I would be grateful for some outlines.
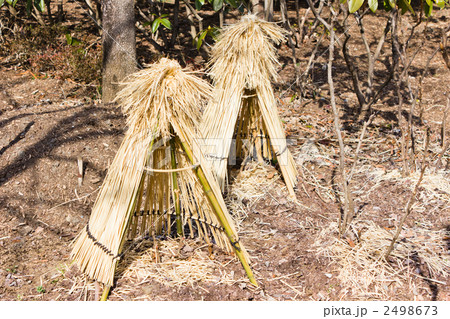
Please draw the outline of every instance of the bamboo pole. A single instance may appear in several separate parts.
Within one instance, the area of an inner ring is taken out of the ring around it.
[[[182,228],[181,215],[179,199],[179,190],[177,178],[177,173],[173,171],[172,176],[173,182],[174,204],[175,209],[176,217],[177,232],[178,236],[182,236]],[[172,138],[170,142],[171,153],[171,157],[172,169],[176,169],[177,168],[176,159],[176,151],[174,138]]]
[[[107,301],[108,296],[110,291],[111,286],[107,285],[106,285],[103,290],[103,291],[100,301]]]
[[[240,261],[248,277],[250,282],[254,285],[258,287],[258,285],[255,279],[252,271],[245,257],[238,241],[221,207],[216,198],[206,177],[201,166],[199,166],[194,170],[204,190],[205,194],[209,200],[215,213],[223,228],[234,249],[235,253]],[[192,151],[186,142],[180,140],[182,148],[185,152],[190,162],[194,165],[194,160]]]

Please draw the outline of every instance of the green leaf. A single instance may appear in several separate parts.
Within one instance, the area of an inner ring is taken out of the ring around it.
[[[218,10],[222,9],[223,5],[223,0],[212,0],[212,6],[214,11],[220,11]]]
[[[205,0],[195,0],[195,7],[197,10],[201,10],[201,9],[205,2]]]
[[[156,32],[160,25],[161,21],[161,20],[162,19],[158,18],[154,20],[152,24],[152,33],[156,33]]]
[[[395,8],[397,0],[388,0],[389,2],[389,4],[391,8]]]
[[[210,30],[206,29],[199,35],[197,42],[197,50],[200,50],[200,48],[204,39],[208,33],[208,31]]]
[[[369,7],[371,10],[371,11],[375,13],[377,11],[378,7],[378,0],[368,0]]]
[[[4,4],[5,0],[0,0],[0,7]]]
[[[45,4],[44,0],[35,0],[34,3],[34,5],[39,12],[43,12],[45,9]]]
[[[399,6],[402,10],[402,14],[404,14],[408,11],[412,12],[414,15],[414,11],[410,4],[410,0],[399,0],[398,3]]]
[[[235,1],[237,0],[226,0],[225,2],[227,3],[234,8],[237,8],[238,6],[237,2]]]
[[[365,0],[349,0],[348,3],[349,8],[349,12],[352,13],[356,12],[362,5],[364,1]]]
[[[71,45],[74,46],[80,45],[81,44],[81,40],[80,40],[76,38],[72,37],[72,41]],[[84,53],[84,50],[83,51]]]
[[[170,21],[168,19],[164,18],[165,19],[161,19],[161,24],[166,27],[166,28],[170,30],[172,29]]]
[[[384,0],[383,3],[383,7],[386,12],[388,12],[392,10],[392,7],[390,5],[389,0]]]
[[[340,0],[340,3],[345,4],[347,1],[348,0]]]
[[[27,0],[26,7],[26,11],[29,16],[31,14],[31,10],[33,5],[33,0]]]
[[[70,45],[72,44],[72,38],[70,34],[68,33],[65,34],[67,44]]]
[[[445,0],[435,0],[435,3],[440,7],[438,8],[442,9],[444,8],[446,4]]]
[[[425,15],[428,17],[431,16],[433,8],[433,6],[428,4],[428,1],[425,1],[424,6]]]
[[[16,4],[18,0],[6,0],[7,4],[13,7],[15,7]],[[1,1],[0,6],[2,5],[4,1]]]

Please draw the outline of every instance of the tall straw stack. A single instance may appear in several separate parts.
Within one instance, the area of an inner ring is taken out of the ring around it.
[[[202,120],[201,127],[205,139],[204,144],[205,156],[211,160],[220,185],[223,189],[227,176],[227,167],[233,139],[236,141],[236,155],[257,156],[259,161],[276,159],[279,164],[285,182],[291,196],[295,198],[294,189],[297,178],[297,172],[294,159],[288,149],[285,134],[278,116],[274,94],[270,81],[277,79],[277,68],[279,64],[276,54],[275,44],[279,44],[284,38],[284,30],[273,23],[266,22],[258,19],[253,15],[247,15],[242,18],[240,22],[224,29],[213,49],[210,64],[210,72],[214,82],[213,97],[206,110]]]
[[[72,256],[88,276],[108,286],[113,284],[115,270],[126,239],[132,239],[139,235],[151,236],[155,239],[158,235],[185,234],[192,236],[197,235],[209,243],[213,243],[230,252],[235,251],[253,282],[253,276],[248,265],[249,258],[236,233],[233,222],[228,213],[218,185],[204,159],[195,138],[195,131],[200,117],[199,106],[211,95],[211,88],[208,83],[183,70],[177,62],[163,58],[156,64],[131,76],[117,97],[127,117],[128,130],[107,175],[93,209],[88,225],[82,231],[76,241],[72,252]]]

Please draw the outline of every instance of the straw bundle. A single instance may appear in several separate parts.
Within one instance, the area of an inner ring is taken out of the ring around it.
[[[177,62],[162,58],[160,62],[131,76],[117,97],[128,117],[127,121],[128,129],[124,139],[110,168],[95,204],[88,224],[76,241],[72,252],[72,256],[88,276],[109,286],[113,283],[116,266],[121,254],[125,239],[132,239],[139,235],[144,236],[152,236],[154,240],[160,235],[169,235],[173,233],[195,235],[230,252],[235,251],[249,274],[248,256],[245,250],[240,244],[231,217],[229,216],[218,185],[207,167],[195,139],[195,130],[200,116],[199,105],[210,95],[211,89],[208,83],[183,70]]]
[[[281,42],[284,38],[284,30],[275,24],[259,20],[253,15],[243,16],[240,22],[225,29],[213,49],[210,64],[210,72],[214,82],[213,98],[209,104],[202,119],[201,130],[204,134],[205,142],[205,155],[212,161],[219,183],[223,189],[227,176],[227,166],[234,138],[236,142],[236,156],[257,157],[259,162],[276,159],[278,163],[291,196],[295,197],[293,188],[296,184],[297,174],[295,163],[291,154],[287,148],[285,134],[278,116],[274,94],[270,81],[277,78],[277,67],[279,63],[277,59],[275,45]]]

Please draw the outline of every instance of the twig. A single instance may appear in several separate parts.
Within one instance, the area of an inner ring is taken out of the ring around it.
[[[314,6],[314,5],[311,0],[306,0],[314,15],[317,20],[324,25],[324,26],[331,34],[331,31],[335,32],[332,29],[332,26],[323,19],[317,11]],[[340,46],[342,46],[342,44],[339,38],[335,38],[335,42]]]
[[[449,32],[450,30],[450,26],[443,30],[442,39],[440,46],[441,51],[445,64],[450,71],[450,59],[447,48],[447,32]]]
[[[198,21],[199,26],[199,33],[203,31],[203,18],[198,14],[196,9],[192,7],[190,3],[186,0],[183,0],[186,6],[186,10],[188,15],[188,18],[191,24],[192,24],[191,29],[191,37],[193,34],[193,39],[195,39],[197,34],[196,33],[193,18],[192,20],[192,16],[193,14]]]
[[[350,58],[350,54],[349,53],[347,44],[349,40],[351,37],[350,35],[346,33],[345,35],[346,37],[344,41],[343,47],[342,50],[344,58],[345,61],[350,72],[353,84],[354,89],[358,100],[360,110],[362,110],[366,102],[364,94],[362,92],[357,70],[353,62]]]
[[[301,292],[297,289],[293,287],[284,281],[282,280],[279,281],[281,282],[285,285],[291,289],[296,293],[301,296],[303,293]]]
[[[428,165],[425,162],[429,144],[430,136],[430,130],[431,129],[427,128],[425,145],[421,171],[420,176],[410,197],[408,201],[407,205],[405,209],[405,213],[402,218],[398,226],[397,225],[397,230],[384,256],[385,260],[387,260],[393,249],[395,244],[398,239],[404,223],[412,211],[412,207],[415,202],[415,198],[423,178],[424,173]]]
[[[370,125],[373,119],[376,115],[376,113],[373,113],[366,122],[364,122],[363,128],[361,132],[357,147],[354,156],[354,161],[347,180],[347,183],[350,183],[351,180],[358,161],[359,152],[362,144],[367,127]]]
[[[410,167],[414,167],[414,172],[416,168],[415,165],[415,140],[413,128],[413,117],[416,104],[416,98],[413,93],[412,90],[410,82],[408,78],[407,83],[408,88],[410,95],[411,101],[412,101],[410,110],[408,118],[408,126],[407,130],[408,134],[408,137],[411,141],[411,146],[410,163]]]
[[[77,160],[78,170],[78,185],[81,187],[83,183],[83,174],[84,176],[83,167],[83,160],[81,156],[78,156]]]
[[[445,143],[446,135],[446,120],[448,116],[448,114],[450,110],[450,93],[448,97],[447,95],[447,105],[445,108],[443,113],[443,117],[441,127],[441,147],[443,147]]]
[[[49,209],[48,208],[48,213],[49,212],[59,207],[69,203],[71,202],[78,201],[87,197],[91,195],[95,192],[101,188],[99,187],[92,192],[80,197],[72,199],[57,205]]]
[[[273,278],[269,279],[269,281],[279,280],[280,279],[289,277],[297,274],[301,272],[299,271],[289,274]]]
[[[426,66],[419,79],[418,88],[418,93],[419,111],[419,119],[420,123],[422,123],[423,113],[422,94],[423,90],[423,82],[424,78],[428,72],[431,61],[439,50],[439,45],[434,51],[427,61]]]

